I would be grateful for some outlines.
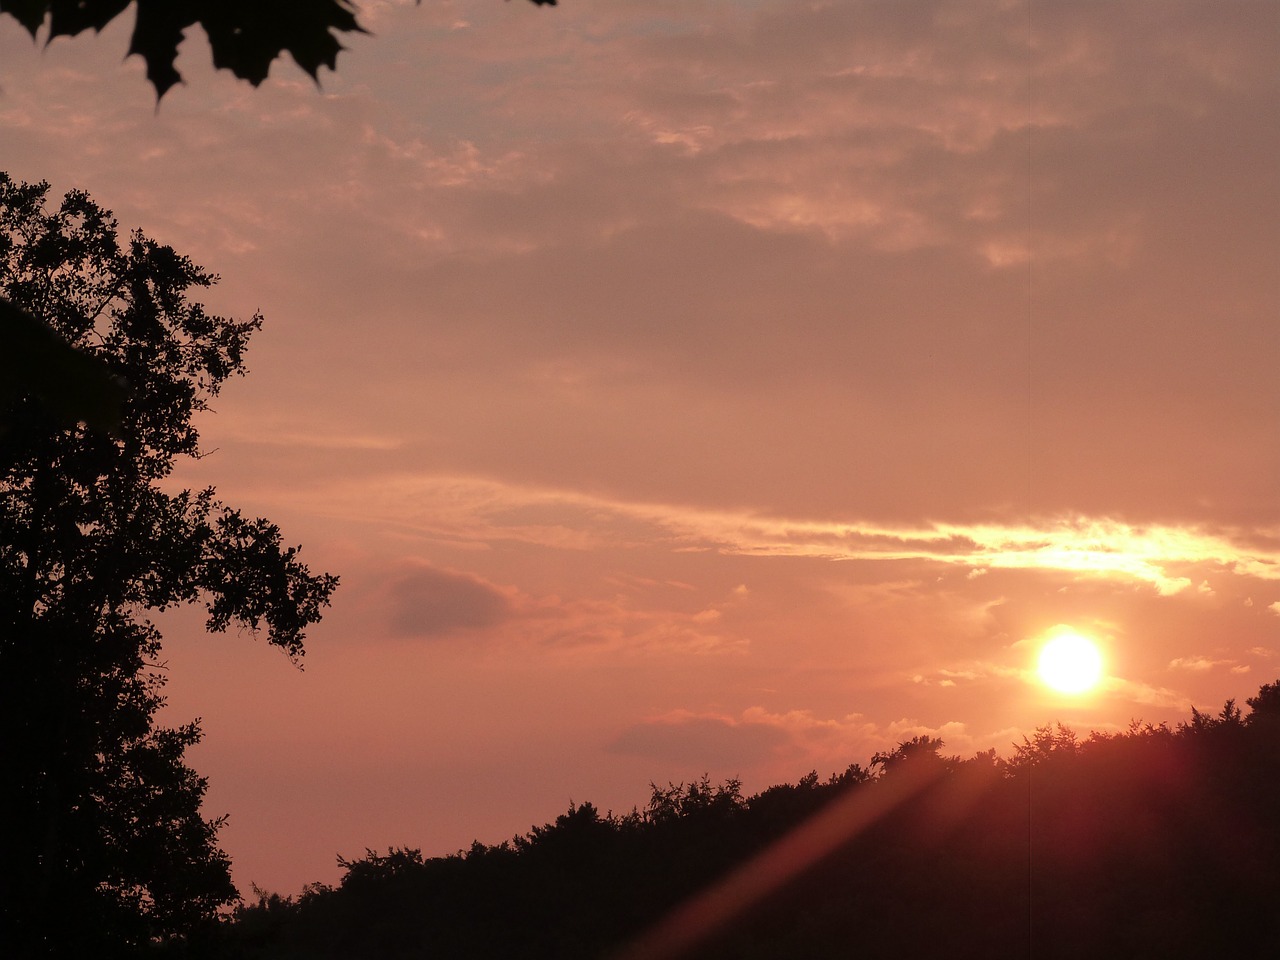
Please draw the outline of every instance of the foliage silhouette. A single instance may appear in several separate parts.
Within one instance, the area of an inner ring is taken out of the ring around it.
[[[315,884],[294,899],[261,893],[257,903],[241,906],[224,945],[227,956],[253,960],[433,956],[561,958],[691,956],[715,958],[948,957],[1190,957],[1270,955],[1280,931],[1274,904],[1280,892],[1280,731],[1274,723],[1280,683],[1264,685],[1245,716],[1230,701],[1216,717],[1197,712],[1175,728],[1134,722],[1126,733],[1079,736],[1059,723],[1040,728],[1003,761],[990,750],[966,759],[945,755],[937,738],[915,738],[823,782],[816,773],[745,798],[737,781],[653,786],[647,807],[619,816],[574,803],[556,821],[495,847],[477,843],[453,856],[423,859],[419,850],[367,851],[364,859],[340,862],[347,874],[335,888]],[[923,772],[925,784],[860,833],[844,835],[809,870],[686,954],[626,952],[657,921],[741,864],[770,862],[757,855],[816,822]]]
[[[165,730],[154,723],[162,698],[161,634],[146,612],[203,601],[209,630],[265,628],[268,641],[299,659],[307,626],[317,621],[337,581],[328,574],[313,575],[270,523],[222,506],[211,489],[170,493],[159,488],[179,456],[199,455],[194,419],[230,376],[244,373],[243,350],[262,318],[240,321],[209,315],[188,294],[217,280],[177,253],[136,231],[122,244],[113,218],[82,192],[74,191],[50,208],[46,183],[24,184],[0,172],[0,293],[133,388],[123,401],[115,434],[68,422],[37,393],[18,389],[2,398],[0,446],[0,817],[5,826],[0,861],[0,945],[3,956],[122,954],[158,942],[192,942],[237,895],[216,838],[219,823],[200,816],[206,783],[183,763],[184,751],[201,737],[196,723]]]
[[[106,365],[88,354],[74,349],[47,326],[4,299],[0,300],[0,408],[6,409],[21,394],[37,396],[49,411],[68,427],[82,420],[99,430],[118,433],[128,387],[117,377],[113,377]],[[0,421],[0,435],[7,430],[7,423]]]
[[[266,79],[273,60],[286,53],[315,80],[321,66],[336,69],[336,57],[343,48],[338,38],[342,33],[367,33],[357,20],[355,5],[349,0],[0,0],[0,12],[14,17],[34,37],[47,19],[50,38],[77,35],[90,28],[97,32],[134,5],[136,18],[128,54],[143,57],[149,78],[159,98],[182,79],[174,64],[185,31],[198,24],[208,37],[214,65],[256,86]],[[530,0],[537,5],[554,5],[557,0]]]

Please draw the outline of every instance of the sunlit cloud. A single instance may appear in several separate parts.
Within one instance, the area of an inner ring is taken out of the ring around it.
[[[783,518],[614,499],[572,491],[512,485],[476,478],[402,475],[320,492],[315,507],[321,514],[338,510],[396,525],[429,537],[490,542],[515,541],[562,549],[624,548],[643,544],[762,557],[820,558],[833,561],[924,560],[981,571],[997,569],[1059,571],[1082,577],[1146,583],[1163,597],[1189,590],[1195,581],[1188,573],[1193,566],[1223,575],[1280,580],[1280,553],[1229,531],[1209,531],[1194,526],[1136,525],[1113,519],[1051,518],[1039,525],[934,523],[907,526]],[[1280,601],[1269,607],[1280,614]]]
[[[1003,757],[1034,731],[1012,726],[980,733],[964,722],[952,720],[930,725],[908,716],[884,723],[856,713],[838,717],[824,717],[806,709],[777,711],[754,705],[736,713],[679,709],[648,718],[623,732],[608,748],[613,751],[638,753],[691,763],[698,756],[713,757],[712,748],[739,768],[749,770],[770,762],[799,771],[838,772],[851,762],[867,764],[875,753],[886,753],[916,736],[943,740],[943,754],[965,757],[993,747]],[[1117,678],[1108,679],[1104,693],[1133,705],[1187,710],[1188,699],[1171,690]],[[1125,729],[1125,724],[1104,722],[1093,723],[1090,728],[1114,732]]]
[[[598,662],[619,656],[660,659],[675,656],[689,666],[692,658],[740,657],[750,652],[750,640],[725,627],[721,622],[723,605],[714,605],[691,611],[660,596],[631,596],[623,591],[608,597],[531,596],[506,587],[503,592],[512,598],[511,618],[491,634],[509,648],[513,642],[524,648],[580,661],[586,659]]]
[[[1201,656],[1194,656],[1190,657],[1181,657],[1170,660],[1169,669],[1196,672],[1206,672],[1220,666],[1228,666],[1236,662],[1232,660],[1213,659]]]
[[[639,754],[686,765],[704,762],[719,770],[736,768],[743,773],[773,762],[795,770],[797,776],[811,768],[823,775],[842,772],[852,761],[866,765],[874,754],[891,752],[899,744],[916,736],[928,736],[943,740],[945,752],[963,755],[981,746],[1005,746],[1006,731],[979,738],[974,736],[964,723],[952,720],[933,726],[908,717],[881,724],[859,714],[825,718],[809,710],[772,711],[755,705],[735,714],[678,709],[650,717],[623,731],[607,747],[612,752]]]
[[[749,707],[741,713],[740,722],[771,726],[786,731],[799,749],[797,759],[822,772],[828,768],[837,772],[852,762],[867,763],[874,754],[890,752],[903,742],[921,736],[943,740],[943,754],[967,756],[978,750],[993,747],[1006,754],[1013,731],[1007,729],[982,733],[975,732],[964,722],[953,719],[932,725],[911,717],[879,722],[860,714],[851,714],[840,717],[822,717],[809,710],[771,711],[761,707]]]
[[[1142,682],[1114,676],[1104,677],[1100,685],[1103,692],[1135,704],[1168,710],[1185,710],[1188,705],[1188,697],[1170,689]]]

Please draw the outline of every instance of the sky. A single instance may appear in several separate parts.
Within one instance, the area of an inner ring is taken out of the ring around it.
[[[176,484],[216,486],[224,502],[275,521],[312,567],[343,579],[324,622],[310,631],[303,670],[253,635],[203,636],[198,610],[164,614],[170,724],[201,717],[205,738],[189,759],[210,781],[206,814],[230,816],[221,834],[239,885],[288,893],[342,876],[335,858],[406,845],[436,856],[526,832],[585,800],[620,814],[648,801],[650,784],[739,777],[748,793],[816,771],[823,778],[917,734],[942,737],[948,753],[1009,752],[1035,727],[1059,720],[1081,733],[1185,719],[1280,676],[1280,3],[1159,0],[1071,4],[1027,1],[565,0],[556,9],[494,0],[359,3],[365,26],[318,85],[285,59],[258,90],[212,69],[203,36],[189,36],[177,64],[186,79],[157,105],[138,58],[127,59],[131,14],[98,34],[36,46],[10,18],[0,18],[0,167],[19,179],[77,189],[222,277],[202,302],[226,316],[265,315],[247,365],[199,423],[206,455],[179,468]],[[1068,627],[1098,642],[1107,676],[1088,694],[1055,694],[1034,676],[1040,643]]]

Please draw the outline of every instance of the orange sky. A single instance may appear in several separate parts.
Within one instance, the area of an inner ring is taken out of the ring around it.
[[[188,79],[156,110],[139,61],[122,62],[130,23],[39,51],[10,19],[0,20],[0,166],[18,178],[78,188],[224,278],[205,302],[224,313],[266,315],[245,380],[230,384],[201,428],[209,455],[180,475],[280,524],[313,566],[343,576],[330,616],[312,635],[303,673],[250,637],[201,638],[193,615],[167,617],[172,721],[202,716],[207,738],[191,759],[211,780],[208,814],[231,813],[223,836],[239,882],[287,892],[340,875],[333,857],[398,844],[437,854],[508,837],[586,800],[620,811],[647,800],[648,783],[740,775],[748,792],[816,770],[824,776],[919,732],[942,736],[956,753],[1009,745],[1034,726],[1058,719],[1082,731],[1181,718],[1280,677],[1280,11],[1275,2],[1054,4],[1017,2],[582,2],[546,9],[495,0],[360,3],[373,37],[356,37],[320,89],[283,61],[259,91],[211,71],[202,38],[190,40],[178,65]],[[1033,681],[1036,641],[1065,623],[1100,640],[1110,678],[1088,697],[1052,695]]]

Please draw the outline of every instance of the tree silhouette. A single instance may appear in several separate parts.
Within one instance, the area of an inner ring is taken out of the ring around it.
[[[1126,732],[1079,737],[1062,723],[1040,727],[1004,761],[988,750],[965,760],[945,755],[937,737],[917,736],[823,782],[816,773],[745,798],[737,781],[652,785],[648,806],[619,817],[585,803],[511,841],[432,859],[411,848],[340,862],[347,874],[337,887],[311,886],[297,899],[261,894],[258,903],[240,907],[225,946],[230,956],[261,960],[443,956],[637,960],[866,957],[871,958],[1183,958],[1272,956],[1280,936],[1280,728],[1272,724],[1279,681],[1250,698],[1246,716],[1230,700],[1216,716],[1197,711],[1177,728],[1134,722]],[[698,938],[653,936],[719,910],[756,866],[765,881],[786,873],[785,882],[744,885],[769,892],[721,912],[726,921],[700,930]],[[880,811],[860,829],[845,829],[861,808]],[[804,868],[787,874],[787,863],[808,848]]]
[[[1260,723],[1275,724],[1280,721],[1280,680],[1275,683],[1264,684],[1260,689],[1256,697],[1247,698],[1246,702],[1252,712],[1247,719],[1249,723]]]
[[[267,641],[301,657],[306,626],[317,621],[337,581],[328,574],[312,575],[273,524],[222,506],[211,490],[169,492],[159,489],[178,457],[199,454],[194,419],[229,377],[244,372],[243,352],[262,318],[239,321],[211,315],[187,296],[217,279],[171,249],[135,231],[122,244],[113,218],[82,192],[72,191],[55,207],[47,208],[48,184],[23,184],[0,172],[0,293],[129,386],[115,434],[68,422],[35,393],[18,389],[0,401],[0,622],[0,936],[5,956],[94,955],[196,936],[236,894],[216,834],[220,821],[204,821],[199,810],[206,783],[183,763],[183,753],[201,737],[196,723],[164,730],[153,723],[162,701],[161,634],[146,612],[203,600],[209,630],[266,628]]]

